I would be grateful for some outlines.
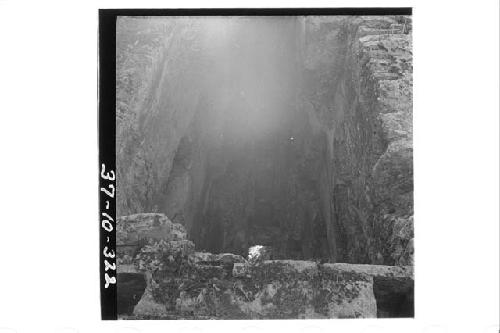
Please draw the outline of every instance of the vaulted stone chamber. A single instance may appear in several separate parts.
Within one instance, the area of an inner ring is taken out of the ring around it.
[[[246,255],[250,246],[259,244],[273,246],[275,259],[321,259],[328,262],[339,262],[400,265],[413,263],[412,85],[411,21],[409,17],[379,17],[312,17],[157,19],[146,24],[138,19],[124,18],[118,21],[117,40],[118,54],[126,55],[117,64],[117,82],[127,86],[132,93],[117,95],[117,171],[118,215],[151,212],[165,213],[173,222],[185,225],[188,236],[199,250]],[[125,70],[131,56],[144,66],[135,72]]]

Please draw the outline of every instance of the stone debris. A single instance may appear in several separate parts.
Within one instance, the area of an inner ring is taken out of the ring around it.
[[[241,256],[228,253],[216,254],[205,252],[195,252],[189,240],[164,233],[165,239],[154,238],[155,242],[139,242],[142,246],[130,260],[132,264],[119,264],[118,282],[123,284],[119,286],[120,317],[124,319],[138,319],[142,318],[171,319],[179,318],[190,319],[258,319],[271,318],[278,319],[301,318],[377,318],[377,300],[374,290],[379,287],[381,296],[387,298],[387,281],[411,281],[395,292],[404,293],[412,292],[413,268],[406,266],[387,266],[338,263],[323,263],[312,261],[290,260],[266,260],[258,262],[249,262]],[[120,230],[127,230],[137,239],[147,238],[149,233],[143,233],[143,226],[152,221],[163,221],[161,227],[172,232],[182,231],[183,226],[172,224],[166,216],[159,214],[139,214],[118,219],[117,225]],[[121,240],[131,238],[121,236]]]

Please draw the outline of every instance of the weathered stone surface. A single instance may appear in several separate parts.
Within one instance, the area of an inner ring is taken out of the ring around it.
[[[155,282],[152,277],[154,273],[161,270],[176,271],[194,252],[194,244],[186,238],[186,232],[183,226],[172,222],[163,214],[149,213],[118,217],[116,226],[117,230],[117,270],[122,279],[133,275],[135,279],[129,279],[119,288],[120,304],[124,304],[122,313],[131,315],[135,306],[135,314],[146,316],[155,316],[165,313],[165,305],[157,302],[153,299],[152,291],[155,287]],[[138,277],[139,273],[145,281],[144,287]]]
[[[413,215],[408,217],[400,217],[391,220],[393,227],[392,233],[389,241],[391,245],[391,255],[397,265],[413,265],[414,246],[413,243],[414,238],[413,227]]]
[[[157,284],[157,293],[170,292],[170,302],[164,316],[199,319],[210,318],[225,319],[302,318],[368,318],[377,316],[377,301],[373,292],[374,278],[380,278],[397,281],[401,279],[413,280],[411,268],[405,267],[341,264],[320,264],[308,261],[276,260],[262,262],[257,265],[235,263],[231,276],[224,276],[216,273],[204,274],[198,269],[192,270],[190,274],[168,281],[176,283],[179,291],[173,285],[170,290],[160,287],[166,284],[165,280]]]
[[[117,240],[118,262],[119,266],[134,265],[138,271],[153,270],[150,266],[159,265],[160,261],[166,258],[164,261],[168,263],[172,263],[179,257],[186,257],[194,252],[194,244],[186,238],[186,233],[185,229],[182,225],[171,222],[165,214],[149,213],[144,213],[127,216],[124,216],[117,219]]]
[[[234,263],[232,274],[235,277],[250,277],[250,275],[248,270],[249,266],[245,264],[240,263],[236,263],[235,265]]]
[[[338,261],[386,264],[411,264],[413,260],[410,240],[413,236],[413,182],[412,113],[412,46],[410,17],[375,16],[354,18],[330,17],[312,18],[306,21],[306,32],[312,38],[306,38],[306,66],[308,78],[304,103],[310,107],[309,116],[318,129],[324,133],[327,141],[326,159],[322,173],[322,210],[327,222],[328,243],[335,245],[330,250],[331,259]],[[404,236],[393,221],[398,221],[397,225],[404,224]]]
[[[141,213],[143,214],[138,214],[120,217],[117,223],[117,245],[126,245],[139,242],[139,241],[144,239],[151,240],[182,240],[186,239],[186,233],[185,229],[182,225],[172,223],[165,214],[154,213]]]
[[[247,261],[241,256],[228,253],[214,254],[206,252],[195,252],[193,243],[186,239],[183,227],[173,223],[163,214],[137,214],[118,219],[117,227],[120,232],[119,245],[136,246],[135,254],[130,253],[118,261],[120,315],[125,319],[151,318],[164,319],[186,318],[205,319],[320,318],[366,318],[392,314],[394,299],[404,305],[408,304],[413,290],[413,268],[407,267],[321,263],[312,261],[282,260]],[[382,300],[382,310],[378,311],[375,290]]]
[[[190,260],[196,264],[200,264],[209,263],[207,264],[231,265],[237,263],[246,263],[246,260],[241,256],[230,253],[226,253],[214,254],[207,252],[196,252],[190,256]]]
[[[165,192],[175,156],[181,141],[188,130],[197,111],[200,93],[203,89],[202,73],[209,67],[204,61],[206,57],[199,56],[202,33],[199,22],[181,17],[167,19],[146,20],[130,17],[120,17],[117,21],[117,88],[117,121],[117,189],[117,212],[118,216],[142,212],[153,212],[164,211]],[[182,200],[172,201],[172,205],[182,205]],[[183,186],[181,181],[176,187]],[[174,214],[170,214],[175,221]]]
[[[362,274],[367,275],[373,277],[385,277],[404,278],[408,278],[413,279],[413,266],[388,266],[380,265],[358,264],[334,263],[326,263],[321,266],[325,270],[340,272],[348,272],[358,274]]]

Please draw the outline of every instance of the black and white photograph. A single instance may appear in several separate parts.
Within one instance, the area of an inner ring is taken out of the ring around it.
[[[0,333],[500,333],[500,3],[496,0],[377,0],[250,0],[84,0],[0,0],[0,140],[2,144],[0,239]]]
[[[386,16],[366,10],[366,15],[117,16],[116,25],[116,257],[117,314],[119,319],[297,319],[414,317],[413,243],[412,32],[411,9],[386,9]]]

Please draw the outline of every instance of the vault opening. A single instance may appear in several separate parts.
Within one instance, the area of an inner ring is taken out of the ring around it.
[[[117,284],[118,288],[117,295],[117,314],[123,314],[132,315],[135,307],[138,303],[143,295],[146,288],[146,278],[144,274],[140,273],[117,273]]]
[[[377,305],[377,317],[382,318],[414,318],[414,284],[413,279],[407,278],[375,277],[374,276],[373,289]]]

